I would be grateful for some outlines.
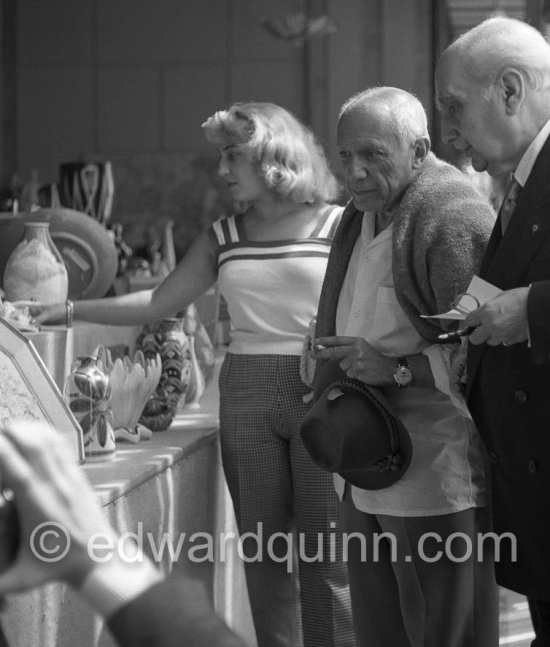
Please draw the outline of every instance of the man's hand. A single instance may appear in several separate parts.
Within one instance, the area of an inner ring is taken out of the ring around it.
[[[340,360],[339,365],[348,377],[357,379],[369,385],[381,387],[395,384],[394,375],[396,365],[395,360],[384,356],[367,343],[363,338],[342,336],[320,337],[314,340],[315,359],[325,359]],[[319,345],[325,347],[319,349]]]
[[[0,593],[23,590],[55,580],[62,580],[78,587],[95,565],[88,553],[88,541],[95,532],[116,539],[116,535],[99,505],[95,494],[62,435],[44,423],[27,420],[11,422],[0,430],[0,472],[3,487],[12,491],[19,524],[19,548],[14,562],[9,569],[0,574]]]
[[[528,335],[527,306],[528,286],[505,291],[487,302],[469,315],[465,320],[464,325],[477,328],[469,335],[469,341],[474,344],[486,343],[493,346],[502,344],[506,346],[527,341]]]

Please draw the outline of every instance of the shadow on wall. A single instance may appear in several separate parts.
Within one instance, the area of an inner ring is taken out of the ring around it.
[[[123,226],[123,239],[134,250],[143,245],[145,231],[153,224],[161,233],[165,223],[172,219],[174,223],[173,234],[177,261],[181,258],[197,235],[216,219],[232,212],[232,204],[224,183],[217,173],[217,158],[212,155],[183,155],[179,153],[137,156],[126,160],[113,160],[115,184],[116,188],[112,217],[112,222],[120,222]]]

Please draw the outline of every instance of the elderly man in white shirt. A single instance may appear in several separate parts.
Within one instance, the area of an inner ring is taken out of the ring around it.
[[[379,388],[409,431],[413,448],[411,464],[400,480],[382,489],[361,490],[335,475],[344,532],[364,535],[368,550],[366,555],[356,538],[348,541],[348,564],[357,647],[397,646],[402,647],[490,647],[498,644],[498,599],[491,555],[464,557],[466,543],[475,548],[477,533],[489,530],[483,454],[478,434],[470,418],[463,415],[451,398],[449,368],[455,346],[438,344],[437,335],[445,331],[441,322],[420,317],[446,310],[468,284],[478,267],[494,221],[494,212],[465,175],[431,154],[425,111],[417,98],[400,89],[380,87],[367,90],[351,98],[341,109],[337,132],[337,146],[351,197],[333,243],[318,311],[315,343],[324,347],[316,352],[317,377],[324,360],[335,360],[349,377]],[[461,535],[459,558],[450,552],[453,533]]]

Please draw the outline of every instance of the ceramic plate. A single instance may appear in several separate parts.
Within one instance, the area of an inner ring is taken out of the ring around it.
[[[5,243],[7,239],[11,241],[11,248],[5,258],[23,237],[23,222],[28,221],[46,221],[50,223],[50,235],[62,255],[67,268],[69,280],[69,297],[73,299],[88,298],[99,298],[105,295],[115,280],[118,264],[118,254],[113,240],[107,229],[86,214],[75,210],[62,208],[48,208],[26,213],[2,226],[2,233]]]

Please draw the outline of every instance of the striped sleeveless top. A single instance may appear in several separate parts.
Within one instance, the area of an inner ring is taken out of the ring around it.
[[[317,314],[317,307],[333,236],[343,211],[342,207],[330,204],[321,215],[318,223],[309,238],[268,241],[247,241],[241,215],[226,217],[213,223],[211,230],[215,238],[218,279],[220,290],[226,301],[231,322],[231,340],[228,351],[237,354],[266,354],[301,355],[303,340],[308,330],[309,322]]]

